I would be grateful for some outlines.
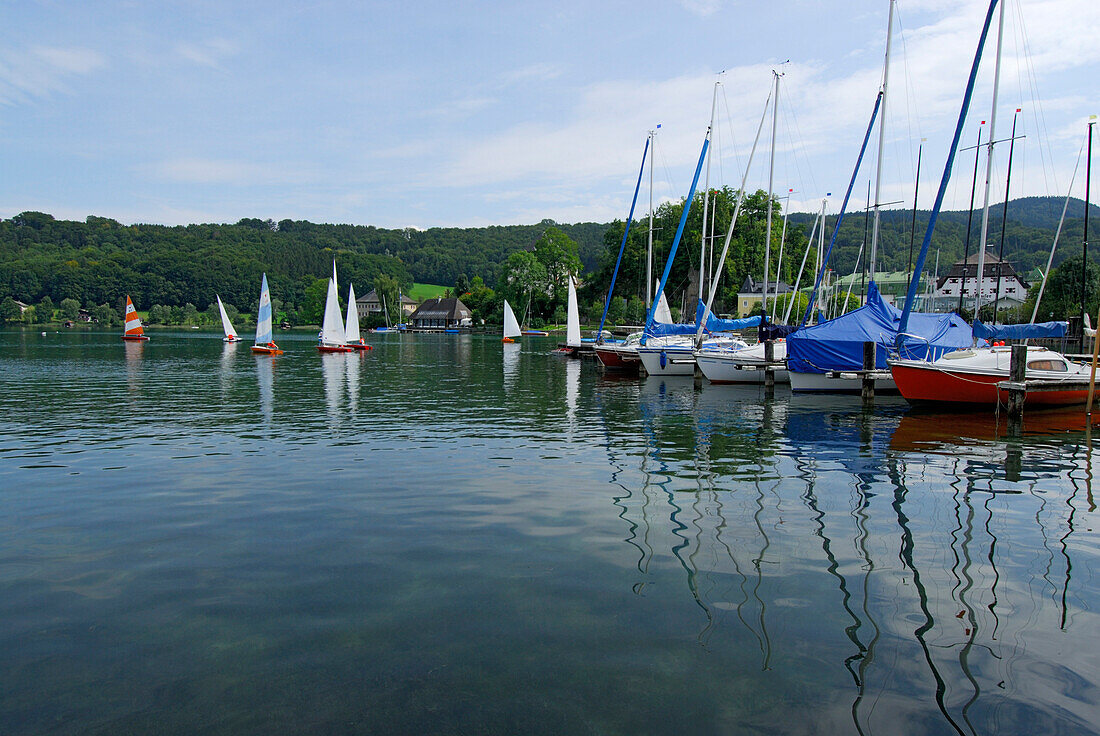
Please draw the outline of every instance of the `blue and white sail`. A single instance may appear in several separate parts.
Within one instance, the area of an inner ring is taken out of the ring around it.
[[[272,308],[266,273],[264,273],[262,279],[261,291],[257,316],[257,323],[255,341],[256,345],[265,345],[273,342]]]

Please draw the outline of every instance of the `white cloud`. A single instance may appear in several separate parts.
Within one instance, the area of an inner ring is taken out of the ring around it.
[[[224,59],[236,53],[238,49],[236,45],[230,41],[222,38],[214,38],[199,43],[183,42],[176,44],[175,51],[181,57],[196,64],[212,68],[221,68],[221,64]]]
[[[267,164],[236,160],[195,158],[179,158],[160,162],[151,167],[151,173],[157,178],[168,181],[204,185],[223,185],[246,186],[295,183],[302,183],[317,180],[312,173],[288,164]]]
[[[34,46],[27,49],[13,49],[0,54],[0,104],[11,104],[48,96],[55,93],[69,93],[69,81],[76,77],[89,75],[106,66],[106,59],[100,52],[80,47],[58,47]]]
[[[679,4],[691,13],[704,17],[709,16],[720,10],[723,4],[723,0],[678,0]]]

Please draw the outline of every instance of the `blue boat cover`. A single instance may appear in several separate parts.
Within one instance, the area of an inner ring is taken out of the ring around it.
[[[862,370],[863,342],[877,343],[876,368],[886,368],[887,352],[897,340],[901,311],[885,301],[873,280],[868,290],[867,302],[864,306],[832,320],[798,330],[787,337],[788,368],[796,372],[821,373],[832,370]],[[956,314],[932,314],[915,312],[910,314],[908,331],[901,350],[901,357],[917,359],[936,359],[946,352],[973,345],[973,334],[969,325]]]
[[[647,336],[654,337],[673,335],[695,335],[698,330],[698,325],[706,306],[699,300],[697,306],[695,323],[662,323],[654,321],[646,332]],[[725,332],[757,327],[761,322],[760,315],[734,320],[723,320],[710,313],[706,323],[705,332]]]
[[[975,337],[987,339],[1019,339],[1042,338],[1060,338],[1065,336],[1068,328],[1068,321],[1054,321],[1035,324],[989,325],[975,319],[973,327],[973,333]]]

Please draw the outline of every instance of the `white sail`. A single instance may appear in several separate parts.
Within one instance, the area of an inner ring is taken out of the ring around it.
[[[257,322],[255,342],[258,346],[273,342],[273,336],[272,313],[271,301],[265,273],[262,278],[262,284],[258,311],[257,316]]]
[[[329,280],[326,304],[323,318],[320,342],[325,345],[340,346],[346,344],[343,321],[338,301],[336,282],[334,278]]]
[[[345,338],[348,343],[359,343],[361,339],[356,301],[353,285],[349,285],[348,310],[346,318]]]
[[[580,347],[581,341],[579,319],[579,311],[577,303],[577,298],[572,276],[570,275],[568,285],[567,320],[567,325],[566,344],[570,347]]]
[[[519,337],[521,333],[520,327],[517,318],[506,299],[504,302],[504,315],[503,338],[512,338]]]
[[[662,290],[654,316],[654,321],[660,323],[671,324],[673,320],[668,302],[664,291]]]
[[[216,295],[219,310],[224,332],[226,338],[235,339],[237,338],[237,334],[232,325],[222,301],[220,295]]]

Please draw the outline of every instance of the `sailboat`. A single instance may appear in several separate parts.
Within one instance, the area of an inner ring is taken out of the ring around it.
[[[520,326],[507,300],[504,300],[504,313],[503,336],[502,342],[511,343],[515,341],[514,338],[521,336]]]
[[[272,308],[266,273],[262,277],[261,291],[257,316],[255,343],[251,348],[253,353],[271,355],[282,355],[283,351],[273,342],[272,319]]]
[[[144,334],[142,323],[133,304],[128,294],[126,299],[125,320],[125,330],[121,339],[131,341],[142,341],[149,340],[149,337]]]
[[[317,347],[318,351],[322,353],[351,352],[352,348],[346,344],[345,330],[338,300],[335,262],[333,263],[333,276],[329,281],[325,309]]]
[[[230,319],[222,302],[220,295],[216,295],[219,310],[225,336],[222,342],[231,343],[240,342],[241,340],[232,325]]]
[[[578,357],[581,345],[581,338],[579,320],[579,311],[573,278],[570,274],[568,278],[566,341],[553,352],[571,357]]]
[[[353,285],[349,285],[348,310],[346,319],[345,336],[346,342],[349,347],[355,350],[371,350],[372,346],[365,343],[360,335],[357,306]]]

